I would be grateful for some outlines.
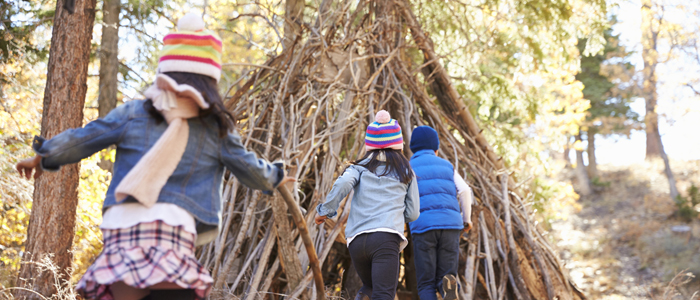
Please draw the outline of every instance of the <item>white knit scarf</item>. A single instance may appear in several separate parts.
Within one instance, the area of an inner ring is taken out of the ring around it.
[[[162,188],[175,170],[185,151],[188,142],[189,130],[187,119],[198,116],[200,108],[205,109],[209,108],[209,104],[204,100],[200,92],[191,86],[184,84],[180,85],[171,78],[163,74],[159,74],[151,87],[146,90],[144,95],[153,101],[154,107],[161,113],[168,124],[167,129],[151,148],[124,177],[115,190],[116,201],[121,202],[130,195],[147,207],[152,207],[157,201]]]

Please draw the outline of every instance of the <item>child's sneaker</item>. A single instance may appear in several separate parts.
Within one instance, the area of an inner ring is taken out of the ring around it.
[[[442,286],[444,294],[443,300],[458,300],[457,289],[457,281],[455,276],[450,274],[447,275],[442,278]]]
[[[358,292],[358,293],[355,298],[355,300],[370,300],[370,297],[367,295],[361,292]]]

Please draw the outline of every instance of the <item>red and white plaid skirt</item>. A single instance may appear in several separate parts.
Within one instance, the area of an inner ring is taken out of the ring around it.
[[[159,221],[148,223],[141,223],[130,228],[110,230],[103,230],[104,247],[102,252],[88,269],[79,282],[76,289],[84,298],[89,299],[109,300],[113,299],[110,289],[111,284],[121,281],[130,286],[137,288],[146,288],[162,282],[174,283],[185,289],[194,289],[198,299],[205,299],[211,288],[213,280],[208,271],[201,266],[194,255],[194,247],[195,235],[184,230],[180,227],[174,227]]]

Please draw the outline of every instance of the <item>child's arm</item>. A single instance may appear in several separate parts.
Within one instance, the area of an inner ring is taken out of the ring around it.
[[[336,214],[341,200],[346,197],[358,182],[360,174],[353,166],[349,166],[345,171],[335,182],[329,194],[328,194],[324,203],[318,205],[316,209],[319,216],[316,219],[316,223],[319,224],[323,222],[327,218],[333,218]]]
[[[461,207],[463,222],[468,225],[467,230],[471,229],[471,208],[473,201],[473,191],[460,175],[459,175],[455,169],[454,176],[454,181],[457,188],[457,192],[460,206]]]
[[[409,184],[405,200],[405,204],[406,208],[404,212],[405,223],[409,223],[417,220],[420,214],[420,199],[417,181],[414,174],[413,178]]]
[[[60,166],[77,162],[111,145],[119,142],[130,118],[130,109],[131,103],[127,103],[116,108],[103,118],[98,119],[89,123],[84,128],[76,128],[67,130],[59,134],[48,140],[41,137],[35,137],[32,147],[41,158],[40,165],[43,170],[52,171],[58,171]]]
[[[258,158],[255,153],[246,150],[242,143],[239,134],[234,132],[227,135],[227,137],[222,139],[220,155],[221,161],[226,167],[242,183],[251,188],[266,191],[272,191],[281,183],[284,177],[283,165],[277,163],[273,164],[264,159]]]

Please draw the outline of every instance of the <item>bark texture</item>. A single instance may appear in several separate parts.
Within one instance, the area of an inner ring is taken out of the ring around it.
[[[597,171],[597,163],[595,151],[595,138],[596,132],[590,128],[587,134],[587,148],[588,164],[587,168],[589,179],[593,179],[598,176]]]
[[[50,138],[65,130],[82,126],[83,110],[87,88],[86,82],[90,53],[90,46],[95,15],[96,0],[75,0],[75,11],[73,15],[64,9],[64,0],[57,0],[48,66],[47,82],[45,90],[41,131],[43,137]],[[70,280],[67,270],[71,265],[72,255],[69,251],[72,245],[78,196],[79,164],[63,166],[60,171],[53,173],[46,173],[35,182],[34,200],[29,223],[26,246],[27,255],[23,256],[23,262],[37,261],[48,255],[53,255],[53,261],[57,266],[62,280]],[[18,285],[32,290],[46,297],[56,294],[54,275],[47,271],[42,272],[33,263],[23,263],[19,273]],[[15,294],[17,299],[42,299],[39,295],[18,289]],[[57,284],[64,286],[64,281]]]
[[[645,98],[645,115],[644,119],[646,135],[646,159],[656,158],[661,157],[662,148],[660,135],[658,127],[657,98],[657,81],[656,68],[658,64],[658,55],[657,48],[658,44],[659,26],[658,20],[655,19],[654,14],[652,0],[641,0],[642,6],[641,10],[642,20],[642,56],[644,63],[643,76],[644,74],[643,87],[643,94]]]
[[[99,79],[98,112],[99,118],[103,118],[112,110],[116,107],[118,99],[118,69],[119,65],[118,56],[118,37],[121,5],[120,0],[105,0],[103,3],[103,17],[102,32],[99,56],[100,60]],[[100,167],[111,172],[113,167],[113,162],[108,159],[104,158],[99,163]],[[113,149],[113,146],[108,149]]]
[[[282,262],[282,266],[286,276],[290,288],[293,289],[297,287],[301,281],[303,275],[296,248],[293,242],[294,237],[291,232],[290,223],[288,216],[288,207],[281,198],[276,197],[271,201],[271,205],[273,212],[274,220],[278,242],[278,252]]]
[[[119,64],[118,57],[118,42],[119,38],[118,34],[120,7],[120,0],[105,0],[103,6],[103,21],[102,32],[99,56],[100,60],[99,79],[99,85],[98,108],[100,118],[106,116],[110,111],[116,107],[118,91],[118,68]]]

